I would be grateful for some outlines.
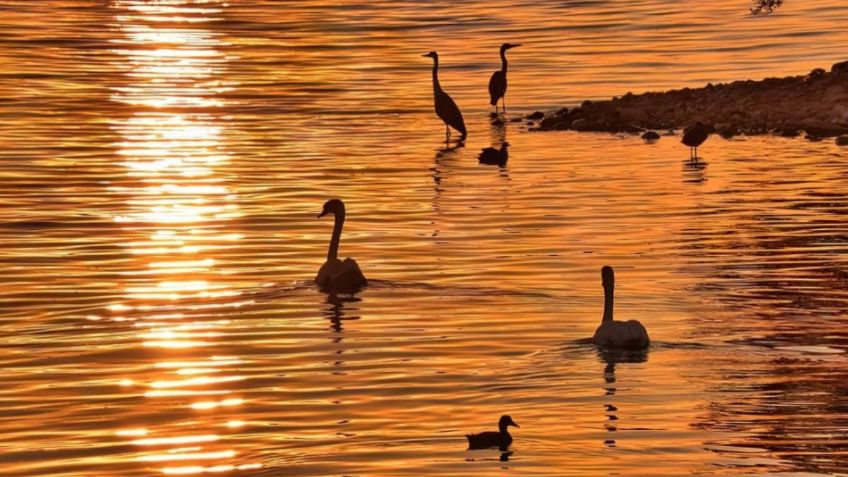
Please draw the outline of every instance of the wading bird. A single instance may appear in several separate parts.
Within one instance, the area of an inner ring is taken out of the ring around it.
[[[450,128],[452,127],[461,133],[461,140],[466,138],[467,132],[462,115],[458,107],[451,97],[445,92],[441,88],[438,77],[438,73],[439,61],[437,52],[433,51],[421,56],[430,57],[434,60],[432,75],[435,111],[438,117],[445,123],[446,131],[446,142],[450,137]]]
[[[605,294],[604,312],[601,324],[596,330],[592,339],[592,343],[602,348],[611,349],[634,350],[642,350],[648,347],[650,342],[646,328],[637,320],[621,321],[614,321],[613,316],[613,306],[615,281],[613,268],[609,266],[604,266],[601,271],[603,286]]]
[[[702,122],[698,121],[693,124],[685,128],[683,132],[682,143],[690,147],[690,159],[697,160],[697,149],[708,137],[710,130]]]
[[[495,109],[494,113],[497,113],[497,104],[499,100],[503,99],[503,112],[506,113],[505,102],[505,95],[507,88],[507,60],[505,54],[507,50],[520,46],[520,44],[503,43],[500,48],[500,55],[502,63],[501,70],[494,72],[490,79],[489,85],[490,103]]]
[[[346,258],[343,262],[337,258],[340,239],[345,218],[345,205],[340,199],[330,199],[324,204],[322,212],[317,216],[320,218],[328,214],[334,214],[335,221],[326,261],[319,270],[315,280],[321,289],[329,293],[354,293],[367,284],[367,280],[356,262],[351,258]]]
[[[479,164],[496,165],[501,167],[505,166],[508,160],[508,150],[509,142],[503,142],[500,149],[498,149],[491,147],[483,148],[478,157]]]
[[[498,424],[499,432],[489,431],[476,434],[470,434],[466,435],[469,445],[469,450],[480,449],[486,449],[494,447],[498,447],[501,451],[505,451],[511,444],[513,440],[507,429],[509,426],[520,427],[507,415],[503,415],[500,419]]]

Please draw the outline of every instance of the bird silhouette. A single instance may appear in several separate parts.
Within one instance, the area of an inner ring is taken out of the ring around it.
[[[637,320],[621,321],[614,321],[613,316],[613,305],[615,281],[613,267],[605,266],[601,270],[603,288],[605,293],[604,313],[601,324],[596,330],[591,342],[599,347],[626,350],[641,350],[649,347],[650,341],[646,328]]]
[[[500,167],[504,167],[508,160],[508,149],[509,143],[504,141],[501,145],[500,150],[492,147],[483,148],[478,157],[479,164],[496,165]]]
[[[683,132],[682,143],[690,147],[690,159],[697,162],[697,148],[709,137],[710,129],[700,121],[696,121],[695,123],[686,127]]]
[[[460,109],[449,95],[441,88],[438,77],[439,58],[437,52],[433,51],[421,56],[430,57],[434,60],[432,75],[435,112],[440,119],[445,123],[446,131],[446,142],[450,137],[450,127],[461,133],[461,140],[467,138],[467,132],[463,118]]]
[[[499,430],[497,432],[493,431],[489,431],[476,434],[470,434],[466,435],[469,445],[469,450],[484,449],[498,447],[500,451],[505,451],[509,447],[514,440],[508,431],[508,426],[520,427],[507,415],[503,415],[500,419],[498,425]]]
[[[330,199],[324,204],[322,212],[317,216],[320,218],[328,214],[333,214],[335,218],[334,227],[330,244],[328,250],[326,262],[320,268],[315,280],[321,289],[329,293],[355,293],[367,284],[367,280],[356,262],[351,258],[346,258],[343,262],[337,258],[340,240],[345,217],[345,204],[339,199]]]
[[[493,73],[490,79],[488,88],[490,96],[490,103],[495,109],[495,113],[497,113],[497,104],[499,100],[503,99],[502,109],[506,114],[505,95],[507,88],[507,71],[508,63],[505,54],[507,50],[520,46],[522,44],[517,44],[503,43],[500,48],[500,54],[502,65],[500,70]]]

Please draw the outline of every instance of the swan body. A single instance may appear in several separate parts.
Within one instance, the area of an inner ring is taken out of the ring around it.
[[[482,149],[482,150],[478,157],[479,164],[497,165],[501,167],[505,166],[508,160],[508,149],[509,143],[503,142],[500,149],[497,149],[490,147]]]
[[[592,343],[602,348],[629,350],[643,350],[649,346],[650,340],[646,329],[638,320],[618,321],[613,320],[614,274],[612,267],[605,265],[602,269],[602,281],[605,292],[605,302],[603,318],[601,324],[596,330],[592,339]]]
[[[461,139],[467,138],[467,132],[462,114],[459,108],[452,98],[441,88],[438,76],[438,67],[439,65],[437,52],[434,51],[422,56],[433,58],[434,62],[432,73],[435,112],[440,119],[445,123],[446,131],[446,141],[450,136],[450,127],[461,133]]]
[[[500,418],[498,426],[500,431],[489,431],[476,434],[470,434],[466,435],[469,445],[469,450],[482,449],[497,447],[504,452],[510,446],[513,441],[512,437],[507,430],[509,426],[519,427],[509,415],[505,415]]]
[[[508,49],[520,46],[520,44],[503,43],[500,48],[500,54],[502,65],[501,70],[495,71],[492,75],[489,82],[490,105],[495,107],[495,112],[497,112],[497,103],[503,98],[503,111],[505,114],[505,95],[507,88],[507,66],[508,66],[505,54]]]
[[[335,218],[334,227],[326,262],[321,266],[315,279],[315,283],[323,290],[332,293],[355,293],[368,284],[367,280],[355,260],[348,258],[342,261],[337,258],[339,244],[345,217],[345,205],[340,199],[331,199],[326,202],[318,219],[328,214],[333,214]]]

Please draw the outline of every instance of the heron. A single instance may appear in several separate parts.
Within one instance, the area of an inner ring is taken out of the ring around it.
[[[503,99],[503,112],[506,113],[505,104],[505,95],[507,87],[507,70],[508,64],[505,54],[507,50],[520,46],[522,44],[517,44],[503,43],[500,48],[500,55],[502,63],[501,70],[493,72],[489,84],[490,103],[495,109],[495,113],[497,113],[497,104],[499,100]]]
[[[446,143],[451,137],[450,127],[461,133],[461,141],[467,137],[467,132],[463,118],[460,109],[449,95],[441,88],[438,77],[438,73],[439,61],[437,52],[433,51],[421,56],[433,58],[434,63],[432,73],[435,112],[440,119],[445,123],[446,133]]]

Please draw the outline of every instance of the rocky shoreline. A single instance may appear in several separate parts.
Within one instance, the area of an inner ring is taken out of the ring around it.
[[[536,112],[527,116],[531,130],[543,131],[554,130],[642,133],[653,130],[670,130],[679,129],[697,121],[707,124],[722,136],[773,134],[792,137],[803,134],[812,140],[848,134],[848,60],[833,65],[829,72],[818,68],[806,75],[781,78],[768,78],[760,81],[746,80],[723,84],[709,84],[704,87],[626,95],[602,101],[586,101],[574,109],[564,108],[552,113]]]

